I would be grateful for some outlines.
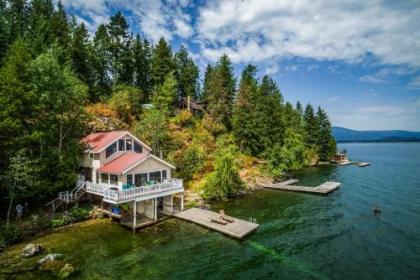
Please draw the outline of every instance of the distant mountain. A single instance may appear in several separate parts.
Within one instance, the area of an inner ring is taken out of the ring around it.
[[[416,132],[399,130],[385,130],[359,131],[345,128],[341,127],[333,127],[332,132],[337,142],[411,142],[420,141],[420,132]]]

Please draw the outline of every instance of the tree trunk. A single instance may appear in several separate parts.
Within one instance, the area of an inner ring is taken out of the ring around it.
[[[14,190],[11,190],[9,193],[10,197],[10,201],[8,209],[7,216],[6,229],[10,228],[9,227],[10,217],[13,201],[14,195]]]

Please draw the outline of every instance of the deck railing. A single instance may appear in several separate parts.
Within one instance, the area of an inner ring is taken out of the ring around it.
[[[96,194],[103,196],[104,200],[115,203],[119,203],[128,201],[138,199],[142,197],[153,196],[151,195],[162,193],[179,190],[181,193],[183,190],[183,181],[180,179],[168,179],[161,183],[149,186],[136,187],[129,189],[125,190],[115,189],[119,187],[114,185],[104,184],[100,183],[100,184],[90,182],[86,182],[86,192]]]

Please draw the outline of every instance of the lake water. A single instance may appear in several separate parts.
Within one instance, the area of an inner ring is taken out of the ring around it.
[[[246,219],[253,216],[261,225],[256,232],[243,241],[238,241],[196,225],[170,218],[159,225],[147,228],[134,235],[122,227],[105,222],[89,223],[42,237],[37,240],[54,252],[62,252],[68,261],[81,267],[77,277],[84,279],[420,279],[420,143],[371,144],[343,144],[339,147],[347,149],[351,160],[371,162],[371,166],[363,168],[355,166],[328,166],[305,169],[295,174],[302,185],[315,186],[329,179],[343,182],[339,189],[327,196],[320,196],[263,189],[240,199],[215,205],[215,209],[223,208],[229,215]],[[3,277],[21,279],[48,279],[50,275],[38,271],[4,276]],[[7,257],[1,255],[0,262],[10,261],[21,246],[9,249]],[[376,203],[383,212],[375,217],[371,211]]]

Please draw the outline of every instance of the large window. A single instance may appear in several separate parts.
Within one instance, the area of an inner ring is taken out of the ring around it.
[[[111,173],[110,178],[110,184],[115,185],[119,184],[118,183],[118,176],[116,175],[112,175]]]
[[[142,147],[138,142],[134,141],[134,151],[137,153],[142,153],[143,151]]]
[[[105,173],[101,173],[101,183],[108,184],[109,182],[109,174]]]
[[[146,185],[147,181],[147,173],[143,173],[139,174],[135,174],[135,184],[137,187],[144,186]]]
[[[162,170],[162,181],[166,180],[167,178],[167,170]]]
[[[118,150],[121,151],[125,151],[125,139],[119,139],[118,142]]]
[[[131,174],[127,174],[127,185],[133,185],[133,175]]]
[[[114,142],[114,143],[106,148],[106,158],[107,158],[117,151],[117,142]]]
[[[153,172],[149,173],[149,181],[152,181],[161,182],[161,171],[155,171],[157,172]]]

